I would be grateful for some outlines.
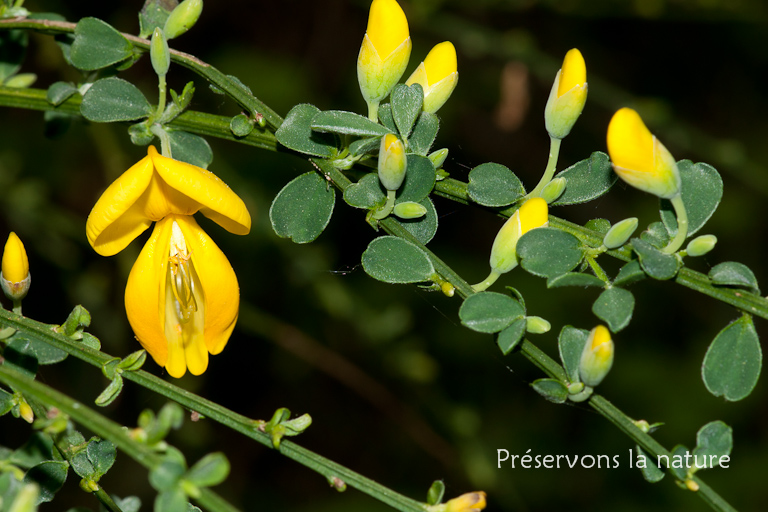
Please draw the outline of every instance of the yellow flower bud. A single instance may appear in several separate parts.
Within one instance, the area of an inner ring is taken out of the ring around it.
[[[21,300],[26,296],[31,282],[28,259],[23,243],[15,233],[11,231],[5,246],[2,258],[2,272],[0,275],[0,284],[6,296],[13,300]]]
[[[18,405],[19,405],[19,416],[23,419],[28,423],[33,423],[34,419],[34,413],[31,407],[25,399],[22,397]]]
[[[424,91],[424,97],[423,110],[434,114],[448,99],[457,85],[458,79],[456,50],[452,42],[446,41],[435,46],[408,79],[406,85],[417,83],[421,85]]]
[[[478,491],[462,495],[445,503],[445,512],[478,512],[485,509],[486,505],[486,493],[482,491]]]
[[[392,134],[388,134],[382,137],[378,161],[378,173],[379,179],[382,184],[387,190],[394,191],[398,189],[404,181],[407,167],[407,160],[403,144],[398,137]]]
[[[380,101],[386,97],[405,71],[409,59],[412,46],[409,34],[408,23],[404,13],[396,0],[373,0],[370,10],[367,29],[359,53],[357,66],[359,83],[363,97],[369,105],[369,116],[374,117]]]
[[[491,250],[490,263],[492,270],[500,274],[508,272],[517,266],[516,246],[520,237],[532,229],[548,225],[548,207],[546,201],[538,196],[528,200],[508,219],[496,236]]]
[[[611,338],[610,333],[606,327],[602,325],[598,325],[590,333],[581,356],[579,368],[579,372],[581,381],[588,386],[595,387],[601,382],[611,369],[613,363],[614,353],[614,344]]]
[[[587,94],[586,68],[583,57],[578,49],[571,49],[565,56],[562,68],[558,71],[545,108],[545,126],[551,137],[561,139],[568,135],[584,107]]]
[[[615,171],[624,181],[634,187],[662,198],[670,199],[680,194],[681,182],[677,165],[673,157],[660,141],[649,131],[636,111],[629,108],[623,108],[615,113],[609,124],[607,136],[608,151]]]

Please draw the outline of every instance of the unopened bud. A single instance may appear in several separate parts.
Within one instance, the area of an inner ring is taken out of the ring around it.
[[[443,165],[448,155],[449,151],[447,148],[444,148],[433,152],[428,155],[428,158],[432,163],[435,169],[440,169]]]
[[[590,333],[583,350],[580,361],[579,370],[580,379],[586,386],[595,387],[603,380],[610,370],[612,366],[614,357],[614,344],[611,338],[610,333],[606,327],[602,325],[598,325]]]
[[[565,56],[562,68],[558,71],[545,108],[545,126],[551,137],[561,139],[568,135],[583,110],[587,94],[586,69],[583,57],[578,49],[571,49]]]
[[[638,227],[638,219],[633,217],[622,220],[610,228],[604,237],[603,244],[607,249],[614,249],[620,247],[626,243]]]
[[[434,46],[425,59],[407,80],[406,85],[418,83],[422,86],[424,94],[423,111],[434,113],[445,103],[452,93],[458,83],[457,60],[455,47],[451,42],[447,41]]]
[[[445,503],[445,512],[478,512],[485,509],[486,505],[486,493],[482,491],[477,491],[479,492],[466,493]]]
[[[172,11],[166,21],[163,31],[168,39],[173,39],[187,32],[197,21],[201,14],[203,6],[203,0],[185,0],[177,6]]]
[[[381,140],[378,162],[378,176],[381,183],[387,190],[393,191],[398,189],[402,184],[405,178],[407,164],[407,160],[403,144],[398,137],[392,134],[386,134]]]
[[[34,419],[34,413],[30,405],[26,401],[26,400],[22,398],[19,402],[19,416],[23,419],[28,423],[33,423]]]
[[[158,27],[156,27],[153,33],[150,44],[150,52],[151,62],[155,73],[159,76],[165,76],[167,73],[170,66],[170,54],[167,40],[162,30]]]
[[[715,246],[717,242],[717,239],[715,235],[702,235],[689,242],[686,249],[687,256],[696,257],[704,255],[711,251]]]
[[[15,233],[11,232],[5,245],[2,257],[2,263],[0,275],[0,285],[8,298],[14,301],[19,301],[25,297],[29,289],[31,282],[28,259],[23,243]]]
[[[549,204],[557,200],[562,194],[565,190],[567,182],[565,178],[555,178],[546,185],[543,189],[541,193],[541,197]]]
[[[396,204],[394,208],[394,214],[398,217],[404,219],[414,219],[419,218],[425,215],[427,211],[426,207],[418,203],[409,201]]]
[[[548,225],[548,207],[546,201],[539,197],[535,197],[528,200],[507,220],[498,233],[493,244],[490,257],[490,265],[492,270],[500,274],[506,273],[516,267],[518,263],[516,255],[516,246],[520,237],[532,229]]]
[[[527,316],[526,319],[526,331],[533,334],[542,334],[548,332],[551,328],[550,322],[543,318],[536,316]]]

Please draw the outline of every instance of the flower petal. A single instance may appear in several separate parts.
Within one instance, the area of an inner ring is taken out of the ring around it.
[[[178,217],[177,221],[186,241],[192,262],[203,289],[205,316],[205,343],[209,352],[213,355],[220,353],[228,341],[237,319],[239,307],[239,289],[236,275],[230,263],[224,254],[192,217]]]
[[[126,313],[130,324],[138,340],[160,366],[166,366],[169,358],[168,344],[164,328],[166,281],[170,239],[173,217],[169,217],[157,223],[150,238],[145,245],[131,270],[126,287],[125,296]]]
[[[152,161],[149,157],[145,157],[126,171],[106,189],[93,208],[88,217],[86,227],[86,233],[89,242],[96,252],[104,256],[111,256],[122,250],[135,238],[150,226],[151,220],[147,219],[137,202],[145,192],[152,181],[153,169]]]
[[[179,193],[178,195],[166,191],[169,202],[175,204],[179,208],[168,213],[190,215],[199,210],[190,208],[190,200],[197,203],[201,213],[232,233],[239,234],[246,234],[250,231],[251,223],[250,215],[243,201],[221,180],[211,172],[193,165],[159,155],[153,145],[148,148],[148,154],[152,161],[157,172],[168,187]]]

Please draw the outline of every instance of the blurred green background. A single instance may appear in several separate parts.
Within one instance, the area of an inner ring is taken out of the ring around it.
[[[445,479],[448,498],[477,489],[489,492],[488,510],[543,511],[566,509],[575,511],[706,510],[704,502],[674,485],[671,476],[652,486],[628,465],[629,440],[586,406],[557,406],[543,400],[527,384],[542,375],[518,355],[503,357],[491,337],[463,329],[456,316],[460,301],[411,287],[375,283],[359,267],[360,255],[374,235],[360,212],[339,201],[330,227],[314,244],[297,246],[272,234],[267,213],[272,199],[287,181],[312,169],[306,160],[209,138],[215,157],[211,168],[245,200],[255,221],[250,236],[235,237],[202,217],[199,221],[230,259],[241,285],[241,316],[229,344],[201,377],[185,376],[178,384],[252,418],[269,419],[278,406],[313,416],[314,424],[297,442],[413,498],[424,499],[432,480]],[[458,49],[460,82],[452,98],[439,112],[443,124],[435,146],[451,149],[444,169],[463,181],[472,167],[491,160],[509,166],[529,188],[537,184],[549,151],[542,112],[554,76],[568,48],[579,47],[588,63],[589,98],[584,113],[563,146],[559,169],[605,149],[605,130],[613,111],[633,105],[674,156],[714,164],[726,181],[723,204],[703,232],[718,235],[717,249],[689,265],[703,272],[718,262],[736,260],[751,266],[760,282],[765,276],[766,204],[768,185],[767,5],[759,0],[564,0],[413,0],[400,2],[408,17],[414,46],[408,75],[433,45],[449,38]],[[148,233],[114,258],[96,256],[85,240],[85,218],[104,187],[146,153],[131,144],[124,125],[93,125],[75,119],[62,137],[45,138],[42,113],[2,108],[0,117],[0,236],[15,230],[27,247],[34,280],[23,312],[42,322],[61,323],[75,304],[82,304],[94,315],[90,331],[100,338],[105,352],[123,357],[138,348],[126,320],[122,298],[127,275]],[[632,324],[616,337],[616,363],[599,391],[632,417],[666,424],[655,436],[667,447],[695,444],[696,430],[717,418],[734,427],[732,467],[707,471],[702,477],[739,510],[758,510],[768,497],[759,480],[768,457],[768,417],[765,378],[745,401],[729,404],[706,393],[699,370],[710,340],[739,313],[727,306],[670,283],[645,281],[632,287],[638,301]],[[296,103],[366,112],[356,81],[355,60],[366,25],[368,0],[256,2],[225,0],[206,3],[199,25],[171,45],[238,77],[282,116]],[[388,510],[354,489],[338,496],[320,476],[216,424],[205,420],[187,424],[168,439],[193,461],[209,451],[224,450],[234,466],[229,479],[216,490],[245,510],[335,511]],[[471,283],[486,277],[488,250],[502,221],[490,212],[437,198],[440,229],[429,247]],[[598,321],[589,311],[598,291],[577,289],[547,291],[544,282],[517,269],[494,286],[514,285],[525,295],[529,313],[552,321],[552,332],[531,339],[554,356],[557,334],[565,324],[590,329]],[[551,213],[580,223],[599,216],[614,222],[635,215],[643,226],[658,219],[656,199],[618,184],[608,196],[582,206],[556,208]],[[62,13],[70,21],[95,15],[125,32],[137,33],[140,2],[29,1],[28,9]],[[496,465],[497,448],[516,454],[620,455],[619,469],[514,469]],[[100,371],[72,359],[44,369],[39,379],[89,403],[107,384]],[[43,88],[58,80],[81,81],[78,71],[68,68],[50,37],[34,34],[22,72],[36,72]],[[148,511],[154,496],[143,469],[123,455],[102,482],[111,493],[141,496]],[[233,102],[211,93],[200,79],[174,65],[168,83],[177,90],[195,79],[193,109],[229,116],[239,113]],[[121,397],[103,413],[131,427],[142,408],[160,409],[162,400],[128,382]],[[63,510],[76,505],[96,506],[71,477],[61,498],[40,510]],[[156,84],[147,58],[123,74],[155,102]],[[0,443],[17,447],[30,432],[19,420],[0,419]],[[163,374],[151,360],[144,369]]]

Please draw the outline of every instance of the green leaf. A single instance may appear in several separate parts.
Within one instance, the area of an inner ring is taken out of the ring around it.
[[[379,121],[384,126],[392,133],[396,133],[398,132],[393,115],[391,105],[388,103],[380,106],[378,113]]]
[[[40,432],[34,432],[23,446],[13,452],[9,462],[24,468],[30,468],[42,462],[53,458],[52,452],[53,442],[49,436]]]
[[[151,36],[155,28],[163,28],[170,13],[177,4],[178,6],[178,0],[146,0],[144,5],[139,13],[140,29],[139,37],[144,38]]]
[[[517,347],[522,340],[526,331],[527,320],[524,318],[519,318],[513,322],[499,333],[497,339],[497,344],[504,355],[508,354]]]
[[[438,224],[438,218],[436,210],[430,198],[428,197],[423,199],[418,203],[426,208],[426,214],[420,218],[414,219],[403,219],[395,218],[394,220],[400,224],[416,238],[421,243],[425,245],[429,243],[437,232]]]
[[[321,111],[312,104],[299,104],[292,108],[275,134],[278,141],[284,146],[295,151],[328,159],[337,153],[337,136],[330,134],[325,134],[313,131],[311,127],[311,120]]]
[[[161,463],[150,471],[149,480],[153,488],[159,491],[167,491],[175,488],[185,472],[183,465],[173,457],[166,455]]]
[[[378,280],[389,283],[412,283],[429,281],[435,273],[433,265],[427,254],[415,244],[400,238],[392,236],[383,236],[373,240],[362,255],[362,264],[365,271],[372,277]]]
[[[572,286],[579,287],[604,287],[606,283],[592,274],[567,272],[567,273],[552,277],[547,280],[547,287],[552,288]]]
[[[737,401],[747,397],[757,384],[762,364],[762,355],[760,343],[751,316],[745,315],[725,327],[715,338],[706,353],[702,368],[702,375],[706,388],[715,396],[722,396],[729,401]]]
[[[399,202],[407,202],[405,201],[419,202],[428,196],[434,187],[436,178],[435,170],[431,162],[428,158],[410,153],[407,157],[407,168],[405,180],[403,184],[398,191],[397,198]]]
[[[148,116],[151,112],[151,107],[148,101],[137,87],[127,81],[113,77],[96,81],[85,94],[81,106],[81,113],[86,119],[96,122],[113,122],[134,120]]]
[[[475,202],[484,206],[495,207],[507,206],[524,196],[526,192],[519,178],[508,167],[495,163],[484,163],[472,169],[468,177],[468,195]]]
[[[552,228],[535,228],[524,234],[519,240],[516,247],[517,255],[523,268],[530,273],[542,277],[555,277],[570,271],[582,261],[583,254],[579,240],[571,234]]]
[[[24,483],[34,483],[39,486],[40,492],[37,503],[49,502],[53,500],[54,496],[63,486],[66,480],[69,464],[63,461],[45,461],[31,468],[26,474],[24,478]]]
[[[104,475],[110,469],[114,463],[116,458],[116,447],[114,443],[108,440],[103,440],[94,437],[89,441],[86,452],[89,460],[92,464],[94,468],[94,478],[97,479]]]
[[[539,379],[534,381],[531,385],[537,393],[549,401],[554,403],[561,404],[567,400],[568,396],[568,389],[563,383],[555,379]]]
[[[637,452],[636,460],[632,461],[633,466],[639,466],[637,459],[642,458],[645,462],[644,467],[640,467],[641,472],[645,480],[651,483],[655,483],[663,479],[665,475],[664,471],[658,467],[655,460],[647,455],[640,447],[639,445],[636,445],[635,450]]]
[[[678,259],[673,255],[663,253],[652,245],[638,238],[634,238],[631,243],[633,249],[638,256],[641,266],[647,275],[655,279],[662,280],[667,280],[673,278],[677,274],[680,263]]]
[[[392,112],[395,123],[402,138],[407,139],[414,124],[422,108],[424,93],[422,86],[418,82],[410,86],[403,84],[396,85],[391,94],[391,102]]]
[[[599,218],[591,219],[585,224],[585,227],[594,231],[604,236],[611,228],[611,223],[607,219]]]
[[[11,411],[14,406],[13,394],[9,393],[6,391],[0,388],[0,416],[4,415]]]
[[[180,486],[176,486],[163,491],[158,494],[155,500],[154,507],[154,512],[188,512],[189,508],[189,505],[186,493],[184,491]]]
[[[614,285],[619,286],[627,286],[636,282],[643,280],[646,276],[639,261],[635,259],[625,264],[620,270],[613,282]]]
[[[173,158],[205,169],[210,165],[213,159],[213,153],[208,143],[203,137],[184,131],[166,129],[170,142]]]
[[[428,112],[421,112],[419,117],[408,141],[408,147],[412,152],[422,156],[426,156],[436,137],[439,129],[439,120],[436,115]]]
[[[593,200],[607,193],[617,180],[618,176],[613,171],[608,155],[602,152],[595,152],[587,159],[583,160],[560,172],[556,177],[566,179],[566,187],[564,193],[554,202],[552,206],[579,204]]]
[[[436,505],[441,503],[445,492],[445,483],[441,480],[436,480],[429,488],[426,501],[428,505]]]
[[[353,183],[345,189],[343,196],[344,200],[350,205],[357,208],[370,209],[382,205],[386,202],[386,197],[382,190],[378,177],[376,173],[370,173],[362,177],[357,183]]]
[[[702,457],[708,467],[714,467],[709,465],[710,461],[717,464],[721,457],[730,455],[733,444],[733,433],[731,428],[722,421],[713,421],[703,426],[697,433],[697,445],[693,451],[694,457]],[[702,469],[695,466],[702,466],[705,464],[693,463],[694,469]],[[714,460],[709,457],[716,456]]]
[[[358,156],[376,153],[380,149],[381,137],[370,137],[356,140],[349,145],[350,156]]]
[[[485,333],[495,333],[503,330],[519,319],[524,319],[525,309],[518,301],[507,295],[495,292],[481,292],[468,296],[459,309],[459,317],[463,325],[475,331]]]
[[[589,335],[589,331],[569,326],[565,326],[561,331],[558,338],[558,346],[560,357],[567,375],[569,381],[573,383],[580,382],[579,370],[579,366],[583,350]]]
[[[329,187],[327,182],[315,172],[310,172],[302,175],[289,182],[278,194],[275,198],[270,209],[270,221],[275,232],[279,237],[290,238],[296,243],[308,243],[313,241],[321,234],[328,224],[332,215],[335,201],[335,191],[333,187]]]
[[[685,466],[686,455],[689,451],[684,445],[676,445],[671,451],[669,459],[669,471],[677,478],[684,481],[687,477],[687,469]],[[675,462],[677,461],[682,461],[681,464]],[[674,467],[676,466],[683,466],[681,467]]]
[[[671,238],[667,229],[662,222],[654,222],[649,225],[647,229],[640,234],[641,239],[646,242],[657,248],[663,248],[668,244]]]
[[[334,133],[366,137],[375,136],[383,136],[390,132],[387,128],[361,115],[345,111],[321,111],[315,115],[311,122],[311,126],[312,130],[325,133]]]
[[[632,317],[635,301],[633,294],[627,290],[615,286],[604,291],[593,304],[592,311],[599,318],[607,323],[611,331],[615,333],[620,331],[628,325]]]
[[[6,30],[0,31],[0,84],[17,73],[20,69],[25,57],[28,44],[28,33],[23,30]]]
[[[196,463],[192,467],[185,475],[184,479],[198,486],[204,487],[208,487],[217,485],[224,481],[228,475],[230,470],[230,466],[229,462],[224,454],[220,452],[212,453],[206,455]]]
[[[47,90],[46,98],[49,103],[55,106],[59,105],[79,91],[72,83],[68,82],[59,81],[53,83]]]
[[[702,228],[718,207],[723,194],[723,181],[719,174],[711,165],[704,163],[694,163],[689,160],[678,161],[678,168],[680,175],[682,187],[681,192],[683,201],[688,217],[688,236],[692,235]],[[661,199],[661,218],[668,231],[673,234],[677,232],[677,219],[672,205],[669,200]]]
[[[94,402],[97,406],[105,407],[111,404],[121,393],[123,386],[123,378],[118,374],[111,380],[109,385],[99,395]]]
[[[101,69],[118,63],[127,59],[133,55],[133,45],[122,34],[109,24],[97,18],[89,17],[80,20],[75,29],[75,38],[71,48],[70,57],[72,65],[80,70],[89,71]]]
[[[723,262],[713,267],[710,271],[708,275],[713,284],[721,286],[734,286],[746,288],[756,294],[760,294],[760,291],[757,280],[751,269],[742,263],[734,262]]]
[[[238,114],[230,119],[230,129],[236,137],[245,137],[253,131],[254,125],[246,114]]]
[[[54,364],[62,361],[67,358],[67,353],[44,342],[36,339],[31,338],[25,333],[18,331],[11,339],[8,345],[10,349],[22,354],[36,358],[39,365],[45,365]]]

